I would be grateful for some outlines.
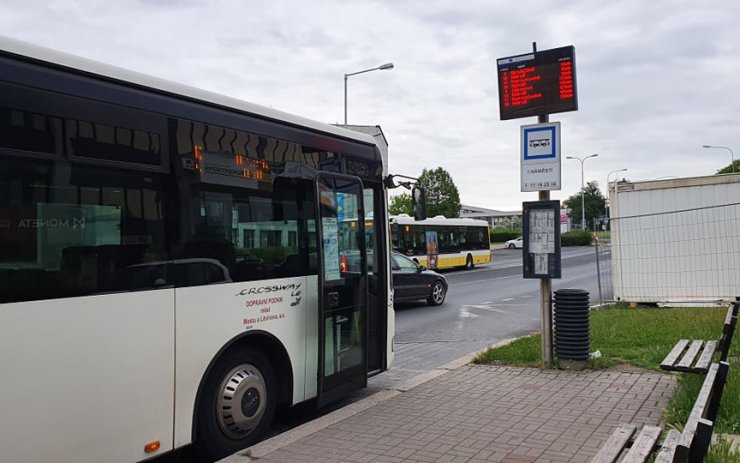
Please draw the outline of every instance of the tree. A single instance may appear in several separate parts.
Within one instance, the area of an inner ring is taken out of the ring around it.
[[[461,205],[458,190],[453,181],[449,173],[441,167],[434,170],[423,169],[422,173],[419,177],[418,183],[425,189],[427,216],[432,217],[438,215],[442,215],[448,218],[454,218],[459,217],[460,209]]]
[[[411,215],[413,214],[412,205],[412,196],[408,193],[401,193],[390,198],[389,213],[392,215],[406,214]]]
[[[605,214],[606,203],[606,199],[599,189],[597,181],[592,181],[587,183],[583,190],[583,201],[585,204],[585,216],[587,229],[593,229],[594,218],[599,217]],[[578,193],[571,196],[563,202],[563,207],[570,209],[569,215],[573,223],[581,224],[582,210],[582,205],[581,190]]]
[[[725,167],[717,171],[717,174],[738,173],[740,173],[740,159],[736,160],[734,160],[734,163],[730,163]]]
[[[522,218],[518,216],[514,216],[514,217],[502,219],[497,225],[492,228],[495,230],[522,230]]]

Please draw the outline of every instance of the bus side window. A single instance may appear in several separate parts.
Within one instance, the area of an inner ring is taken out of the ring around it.
[[[5,238],[0,246],[0,301],[5,302],[70,297],[132,290],[130,276],[133,267],[168,259],[164,217],[167,204],[162,202],[165,195],[157,175],[123,170],[114,172],[108,169],[57,162],[34,160],[2,159],[0,163],[0,197],[8,198],[7,216],[14,218],[5,229]]]

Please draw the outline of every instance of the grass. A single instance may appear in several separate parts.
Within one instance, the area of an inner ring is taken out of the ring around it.
[[[600,369],[626,365],[659,371],[659,364],[679,339],[719,339],[727,307],[711,308],[656,308],[640,307],[632,309],[619,305],[607,309],[592,311],[590,319],[590,351],[600,351],[602,357],[589,359],[589,368]],[[715,429],[716,434],[740,434],[740,361],[740,348],[737,340],[740,335],[736,333],[729,355],[731,365],[725,386]],[[483,352],[474,359],[473,363],[489,363],[531,367],[541,367],[541,338],[539,334],[518,339],[510,344]],[[675,394],[664,411],[664,416],[667,426],[680,428],[686,422],[705,375],[689,374],[678,374],[677,387]],[[729,445],[716,444],[712,448],[712,452],[722,452],[718,461],[729,462],[740,462],[740,453],[731,451]]]

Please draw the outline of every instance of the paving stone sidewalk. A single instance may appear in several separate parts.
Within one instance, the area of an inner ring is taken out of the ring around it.
[[[577,372],[482,365],[466,365],[437,376],[404,392],[384,391],[366,399],[369,403],[321,425],[305,424],[299,437],[283,445],[267,440],[238,455],[229,457],[221,462],[236,463],[258,462],[265,463],[370,463],[435,462],[466,463],[588,462],[618,423],[660,424],[662,411],[677,385],[674,376],[651,372],[625,372],[606,370]]]

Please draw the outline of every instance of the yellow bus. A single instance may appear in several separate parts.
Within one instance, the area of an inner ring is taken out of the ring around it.
[[[470,269],[479,264],[485,264],[491,262],[490,240],[489,227],[487,221],[464,218],[446,218],[442,216],[436,216],[419,222],[405,213],[390,218],[392,242],[393,249],[412,258],[420,264],[432,268],[441,269],[459,267]]]

